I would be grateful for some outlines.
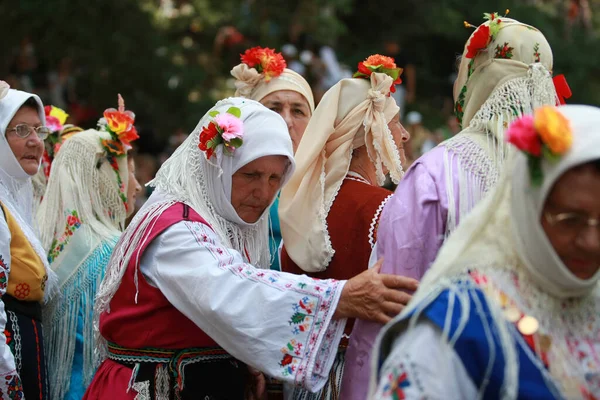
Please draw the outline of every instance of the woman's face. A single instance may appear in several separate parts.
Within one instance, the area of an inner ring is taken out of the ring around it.
[[[558,255],[570,271],[579,278],[585,280],[593,277],[600,267],[600,225],[598,225],[600,213],[600,169],[591,163],[567,171],[562,177],[557,180],[546,201],[541,218],[542,227]],[[595,218],[595,225],[589,226],[588,221]]]
[[[142,188],[136,178],[135,173],[135,163],[133,157],[129,157],[127,161],[128,169],[128,175],[127,198],[127,217],[131,216],[135,210],[135,206],[137,194],[141,192]]]
[[[268,95],[261,99],[260,103],[281,115],[286,122],[293,145],[294,152],[296,152],[301,139],[305,131],[311,116],[310,108],[307,100],[298,92],[290,90],[279,90]]]
[[[258,220],[273,201],[276,194],[280,189],[287,169],[289,164],[287,157],[283,156],[266,156],[257,159],[247,164],[234,173],[232,177],[231,203],[241,219],[248,223],[254,223]]]
[[[38,171],[44,148],[44,142],[40,139],[34,130],[25,138],[19,137],[13,128],[21,124],[25,124],[32,128],[35,128],[43,125],[39,117],[37,110],[31,107],[26,106],[20,108],[16,113],[6,129],[6,139],[16,159],[24,171],[31,176],[35,175]]]
[[[410,139],[410,135],[404,128],[401,124],[399,118],[399,113],[397,113],[388,124],[390,130],[394,140],[398,148],[402,165],[406,165],[406,156],[404,147],[404,143]]]

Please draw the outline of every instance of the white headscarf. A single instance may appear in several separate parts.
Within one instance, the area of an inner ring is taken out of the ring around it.
[[[208,222],[224,245],[248,255],[251,263],[260,268],[269,268],[270,262],[268,234],[268,206],[261,217],[254,223],[247,223],[240,218],[231,204],[232,176],[241,167],[263,156],[281,155],[287,157],[290,162],[281,185],[287,183],[295,168],[292,144],[285,121],[277,114],[255,101],[243,98],[229,98],[220,101],[204,116],[186,140],[162,166],[151,184],[156,190],[147,203],[138,213],[117,244],[106,272],[106,276],[98,293],[95,309],[95,325],[98,333],[98,323],[100,314],[108,309],[110,301],[117,289],[135,248],[145,240],[152,227],[150,223],[174,203],[183,202],[187,204]],[[210,161],[198,147],[200,133],[212,120],[209,112],[216,111],[224,113],[231,107],[240,108],[244,131],[242,146],[236,149],[233,156],[223,154],[222,145],[218,147]],[[99,350],[103,356],[102,338],[98,337],[100,344]]]
[[[571,398],[569,382],[577,381],[582,387],[586,387],[580,363],[568,350],[567,338],[574,333],[582,337],[598,337],[598,323],[590,324],[590,318],[600,316],[600,272],[588,280],[581,280],[571,273],[557,255],[541,226],[541,215],[547,196],[558,179],[568,170],[591,161],[600,159],[600,108],[570,105],[557,108],[570,121],[573,134],[572,148],[555,164],[542,159],[543,181],[539,188],[530,184],[530,172],[526,156],[519,152],[513,153],[508,161],[500,182],[493,192],[477,205],[446,242],[440,251],[436,260],[424,277],[417,292],[404,311],[382,330],[377,340],[373,360],[371,390],[377,381],[376,373],[381,360],[386,354],[399,331],[407,328],[401,321],[411,314],[409,328],[417,321],[420,313],[446,289],[461,311],[458,330],[448,339],[449,326],[444,329],[445,338],[452,341],[459,336],[470,314],[470,302],[468,292],[475,287],[483,287],[490,304],[491,318],[495,321],[496,339],[500,342],[505,361],[503,389],[509,398],[516,398],[519,371],[516,344],[497,299],[505,296],[514,301],[521,312],[538,320],[541,331],[550,338],[552,345],[548,353],[551,374],[562,387],[564,397]],[[474,273],[486,276],[488,282],[476,284],[472,277]],[[449,305],[449,322],[455,305]]]
[[[56,276],[50,269],[47,262],[46,254],[38,238],[33,217],[33,194],[32,177],[25,172],[14,155],[6,138],[6,130],[12,119],[25,102],[31,98],[36,101],[38,114],[41,122],[45,125],[45,114],[43,104],[37,95],[12,89],[8,89],[5,96],[0,101],[0,201],[8,210],[18,223],[26,237],[41,260],[44,264],[48,278],[44,297],[46,302],[56,290]]]

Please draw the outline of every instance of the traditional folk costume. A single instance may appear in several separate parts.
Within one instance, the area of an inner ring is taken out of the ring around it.
[[[33,214],[33,190],[31,178],[22,168],[13,153],[6,139],[6,129],[16,113],[28,99],[34,98],[37,104],[40,121],[45,122],[43,107],[40,99],[35,95],[20,91],[9,89],[4,98],[0,98],[0,206],[2,210],[0,217],[0,293],[2,300],[0,304],[0,397],[4,399],[13,399],[25,396],[29,399],[49,399],[42,322],[42,304],[48,301],[56,289],[56,276],[49,268],[45,253],[34,228]]]
[[[231,205],[232,175],[249,162],[265,156],[281,155],[288,158],[289,164],[283,182],[287,181],[294,169],[292,146],[285,123],[280,116],[254,101],[240,98],[222,100],[202,118],[194,131],[161,168],[152,184],[157,189],[136,216],[117,244],[96,301],[96,311],[99,316],[100,348],[103,360],[86,394],[86,399],[160,399],[178,396],[189,399],[243,399],[247,371],[245,363],[270,375],[311,390],[319,390],[326,382],[346,320],[332,320],[344,282],[324,281],[269,270],[268,225],[267,209],[256,223],[245,223]]]
[[[286,67],[286,63],[281,53],[275,53],[272,49],[256,47],[248,50],[241,57],[242,62],[231,70],[231,74],[236,80],[235,84],[236,88],[235,96],[245,97],[259,102],[269,94],[279,91],[288,90],[296,92],[303,96],[308,103],[311,115],[315,108],[314,99],[311,87],[305,79],[298,73]],[[279,251],[282,238],[279,217],[279,195],[270,209],[270,218],[271,222],[270,231],[271,269],[280,270]],[[267,54],[271,57],[263,57]]]
[[[468,216],[447,242],[407,308],[382,331],[374,354],[371,399],[420,399],[425,398],[468,399],[594,399],[600,397],[600,271],[587,281],[576,277],[560,259],[541,226],[540,219],[548,196],[556,181],[567,171],[582,164],[600,161],[600,109],[587,106],[564,106],[544,109],[546,116],[558,112],[570,122],[573,133],[571,149],[567,147],[569,128],[562,122],[553,126],[537,123],[539,110],[529,124],[533,132],[539,126],[551,133],[553,144],[543,135],[528,135],[544,147],[544,154],[552,154],[553,160],[518,153],[511,160],[497,189]],[[556,144],[568,151],[555,154]]]
[[[77,133],[83,131],[82,128],[69,124],[65,124],[68,114],[60,108],[49,105],[45,107],[46,123],[47,127],[51,129],[52,132],[44,142],[45,146],[44,152],[42,158],[41,167],[37,174],[32,178],[34,197],[34,214],[35,216],[46,191],[48,181],[50,174],[53,161],[63,141]]]
[[[552,51],[544,36],[536,28],[494,14],[494,19],[482,24],[466,43],[456,85],[456,113],[464,129],[458,134],[415,161],[382,212],[377,245],[377,258],[385,258],[381,272],[405,276],[420,280],[435,258],[444,240],[456,227],[460,221],[484,196],[496,183],[508,150],[503,140],[504,132],[510,122],[544,104],[556,105],[556,94],[551,76],[552,66]],[[347,354],[348,367],[341,392],[344,399],[363,400],[366,395],[370,366],[369,361],[374,340],[382,324],[357,320]],[[478,42],[488,46],[477,48]]]
[[[376,169],[379,185],[385,180],[384,168],[388,169],[393,179],[397,182],[403,174],[398,148],[387,125],[399,111],[394,99],[388,95],[395,79],[383,73],[374,72],[368,80],[355,78],[342,80],[326,93],[311,119],[296,154],[297,168],[289,183],[283,188],[280,203],[280,215],[284,244],[281,256],[282,271],[324,279],[349,279],[366,270],[376,235],[379,216],[391,192],[370,183],[358,174],[349,170],[353,150],[366,146],[371,160]],[[339,394],[339,388],[344,367],[344,356],[353,321],[349,321],[339,351],[330,380],[320,393],[312,394],[300,388],[288,388],[293,399],[336,398]]]
[[[48,259],[52,269],[58,274],[60,294],[48,306],[44,313],[46,325],[46,343],[52,399],[81,399],[95,372],[94,353],[93,310],[95,297],[114,247],[124,228],[127,214],[127,184],[128,170],[126,153],[132,136],[127,131],[133,128],[133,119],[118,133],[111,130],[111,118],[116,119],[117,114],[127,116],[124,110],[106,110],[107,122],[100,125],[102,131],[90,130],[79,133],[64,143],[54,161],[46,195],[40,207],[38,218],[41,228],[41,240],[48,253]],[[130,136],[125,145],[120,138]]]

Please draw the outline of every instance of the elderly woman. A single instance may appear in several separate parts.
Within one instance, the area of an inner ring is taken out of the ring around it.
[[[81,399],[95,371],[94,358],[93,309],[95,296],[113,249],[125,226],[125,220],[134,212],[136,195],[142,190],[135,177],[135,166],[129,151],[131,141],[137,137],[131,116],[122,103],[121,110],[110,109],[105,111],[105,122],[100,124],[100,131],[90,130],[79,133],[63,143],[53,163],[47,190],[38,212],[42,243],[47,251],[51,268],[58,274],[60,295],[51,302],[44,313],[46,324],[46,343],[51,394],[52,399]],[[117,129],[112,122],[120,118],[129,118],[128,123]]]
[[[381,187],[388,171],[394,181],[398,182],[403,173],[401,164],[404,160],[403,143],[409,136],[399,123],[399,108],[389,95],[401,73],[391,58],[377,55],[370,57],[358,67],[360,71],[365,71],[364,78],[360,77],[342,80],[328,91],[315,111],[296,155],[297,170],[281,193],[280,214],[284,244],[281,259],[283,271],[303,274],[322,279],[349,279],[366,270],[376,236],[380,213],[391,192]],[[321,393],[312,395],[296,388],[293,398],[328,398],[339,391],[344,362],[344,352],[353,321],[348,322],[331,379]],[[406,302],[409,296],[399,292],[396,297],[399,302]],[[416,289],[416,281],[408,279],[406,289]],[[396,310],[391,308],[385,311],[392,313]]]
[[[600,396],[600,229],[600,109],[587,106],[543,107],[517,122],[506,132],[509,138],[521,151],[509,160],[502,180],[494,192],[482,202],[447,241],[431,269],[425,276],[412,302],[396,321],[385,328],[373,365],[382,366],[372,381],[378,383],[372,394],[374,399],[465,399],[594,399]]]
[[[45,125],[44,107],[37,95],[10,89],[0,81],[0,206],[2,210],[0,221],[0,389],[5,398],[26,398],[48,399],[49,394],[47,385],[42,320],[42,303],[48,301],[56,287],[56,276],[49,268],[45,253],[34,228],[33,214],[33,188],[31,179],[38,171],[44,147],[43,141],[50,132]]]
[[[289,178],[295,167],[289,133],[282,118],[257,102],[242,98],[232,98],[220,102],[202,118],[194,131],[161,168],[152,184],[157,188],[118,242],[96,300],[96,311],[99,316],[100,352],[105,357],[86,394],[87,399],[168,398],[175,395],[190,399],[207,398],[243,398],[247,377],[245,363],[272,376],[314,391],[320,389],[327,379],[347,317],[362,316],[370,319],[380,315],[384,298],[392,298],[400,281],[398,277],[380,276],[369,271],[349,281],[318,280],[269,270],[268,231],[267,212],[280,188]]]
[[[527,113],[531,113],[535,106],[556,105],[556,94],[551,76],[552,64],[552,51],[543,34],[534,27],[494,14],[474,32],[466,43],[455,87],[456,113],[464,129],[460,133],[427,153],[413,164],[382,212],[376,255],[385,259],[381,271],[420,279],[434,260],[445,238],[480,199],[495,185],[508,149],[503,139],[505,130],[510,122]],[[382,325],[370,322],[357,321],[347,354],[350,367],[346,371],[342,394],[344,399],[361,400],[365,398],[368,385],[371,348]]]
[[[236,79],[236,96],[242,96],[259,102],[280,115],[286,122],[295,153],[315,108],[313,94],[311,88],[307,82],[301,75],[290,69],[286,68],[286,63],[281,53],[275,53],[273,49],[256,47],[248,50],[241,56],[241,63],[232,69],[231,73]],[[279,196],[270,210],[271,226],[270,238],[271,260],[271,269],[280,270],[278,251],[281,241],[281,232],[278,212]]]

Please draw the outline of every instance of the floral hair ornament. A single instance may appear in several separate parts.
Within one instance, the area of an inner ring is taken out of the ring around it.
[[[462,22],[466,28],[476,28],[467,47],[467,53],[464,57],[471,59],[475,57],[478,53],[486,48],[495,38],[501,28],[502,18],[495,12],[493,13],[484,13],[484,19],[490,23],[486,24],[482,24],[478,27],[474,26],[466,21]],[[509,14],[510,10],[506,9],[504,16],[505,17]]]
[[[135,117],[134,113],[125,109],[125,104],[122,96],[118,93],[118,109],[110,108],[105,110],[103,114],[103,118],[99,120],[98,125],[99,130],[110,133],[111,139],[101,139],[101,144],[107,155],[107,159],[115,172],[119,189],[119,195],[125,206],[128,210],[127,199],[125,192],[125,185],[119,172],[119,167],[117,159],[126,156],[126,151],[132,149],[131,142],[139,138],[136,128],[134,127]]]
[[[205,127],[201,130],[198,148],[205,153],[207,160],[210,160],[218,146],[223,144],[223,153],[232,156],[237,148],[241,147],[243,143],[243,123],[240,118],[241,116],[241,110],[236,107],[230,107],[226,112],[222,114],[215,110],[210,112],[208,116],[212,117],[212,121]]]
[[[264,79],[267,83],[273,78],[282,74],[287,66],[286,62],[281,53],[277,53],[271,48],[254,47],[246,50],[241,56],[241,62],[251,68],[255,68],[258,73],[264,75]]]
[[[570,122],[555,107],[549,106],[545,106],[536,109],[533,115],[524,116],[514,122],[509,128],[506,133],[508,142],[514,145],[527,155],[532,185],[537,186],[541,185],[543,178],[543,174],[541,164],[542,159],[552,163],[557,162],[563,154],[569,150],[572,144],[573,138]]]
[[[372,73],[376,72],[386,74],[394,79],[394,81],[390,88],[390,92],[392,93],[396,92],[395,85],[402,83],[401,76],[403,69],[398,67],[397,66],[394,59],[391,57],[376,54],[370,56],[364,61],[358,63],[358,71],[354,73],[353,78],[364,78],[369,79]]]

